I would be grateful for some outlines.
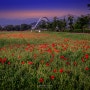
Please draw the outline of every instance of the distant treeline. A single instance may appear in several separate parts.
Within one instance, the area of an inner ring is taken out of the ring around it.
[[[0,31],[19,31],[31,29],[31,25],[26,24],[23,24],[19,25],[11,25],[3,26],[5,27],[0,26]]]
[[[87,15],[82,15],[78,17],[77,18],[72,15],[68,15],[62,19],[55,17],[54,16],[52,22],[46,22],[45,20],[41,20],[40,24],[37,26],[37,30],[38,28],[44,30],[42,29],[46,29],[52,31],[64,31],[79,32],[85,32],[87,29],[89,33],[90,31],[90,14]],[[27,25],[29,24],[14,25],[16,26],[12,25],[11,25],[3,26],[5,27],[0,26],[0,31],[18,31],[31,30],[32,28],[33,23],[31,24]]]

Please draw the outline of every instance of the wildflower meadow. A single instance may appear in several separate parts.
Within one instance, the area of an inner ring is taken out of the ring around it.
[[[41,32],[41,33],[25,31],[21,32],[16,31],[14,32],[0,32],[0,90],[90,90],[90,34],[81,34],[62,32]]]

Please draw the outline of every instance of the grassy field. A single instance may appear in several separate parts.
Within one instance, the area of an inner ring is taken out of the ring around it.
[[[41,32],[41,33],[25,31],[21,32],[22,31],[18,32],[0,32],[0,90],[90,90],[90,34],[78,33],[50,32]]]

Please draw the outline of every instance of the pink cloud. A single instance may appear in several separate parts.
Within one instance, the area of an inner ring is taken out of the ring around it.
[[[38,11],[36,10],[37,11],[33,10],[34,11],[8,11],[4,12],[6,11],[0,12],[0,18],[24,18],[37,17],[43,17],[44,16],[49,17],[60,16],[64,16],[70,14],[74,15],[78,15],[85,14],[85,12],[81,11],[83,12],[72,10],[74,11],[71,11],[67,10],[69,11],[63,10],[43,10],[45,11],[41,10],[43,11],[39,10]]]

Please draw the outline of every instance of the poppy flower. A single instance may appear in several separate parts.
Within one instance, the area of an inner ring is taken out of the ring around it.
[[[60,51],[55,48],[54,47],[54,52],[59,53]]]
[[[46,66],[49,66],[51,64],[47,63],[46,62]]]
[[[43,77],[42,79],[41,77],[39,80],[40,83],[43,83],[44,81]]]
[[[68,59],[64,57],[66,56],[61,55],[63,56],[60,56],[60,59],[66,60]]]
[[[90,69],[87,67],[84,69],[87,71]]]
[[[85,60],[86,59],[82,58],[82,62],[85,62]]]
[[[66,65],[70,65],[70,62],[66,62]]]
[[[24,60],[23,62],[22,60],[21,64],[25,64]]]
[[[28,64],[31,65],[34,63],[30,61],[29,62],[28,60]]]
[[[88,59],[89,57],[89,55],[87,54],[85,54],[85,58]]]
[[[6,62],[7,58],[3,58],[3,62]]]
[[[8,66],[9,65],[12,63],[8,62]]]
[[[73,66],[77,66],[77,62],[72,63],[75,65]]]
[[[50,49],[46,50],[48,53],[52,53],[52,50],[49,48]]]
[[[55,69],[52,71],[55,73],[58,71]]]
[[[58,71],[61,73],[65,72],[64,71],[62,68]]]
[[[50,77],[51,80],[54,80],[55,78],[54,74],[53,76],[52,74]]]
[[[52,43],[52,47],[55,47],[57,45],[54,43]]]
[[[64,59],[65,57],[64,56],[60,56],[60,59]]]

